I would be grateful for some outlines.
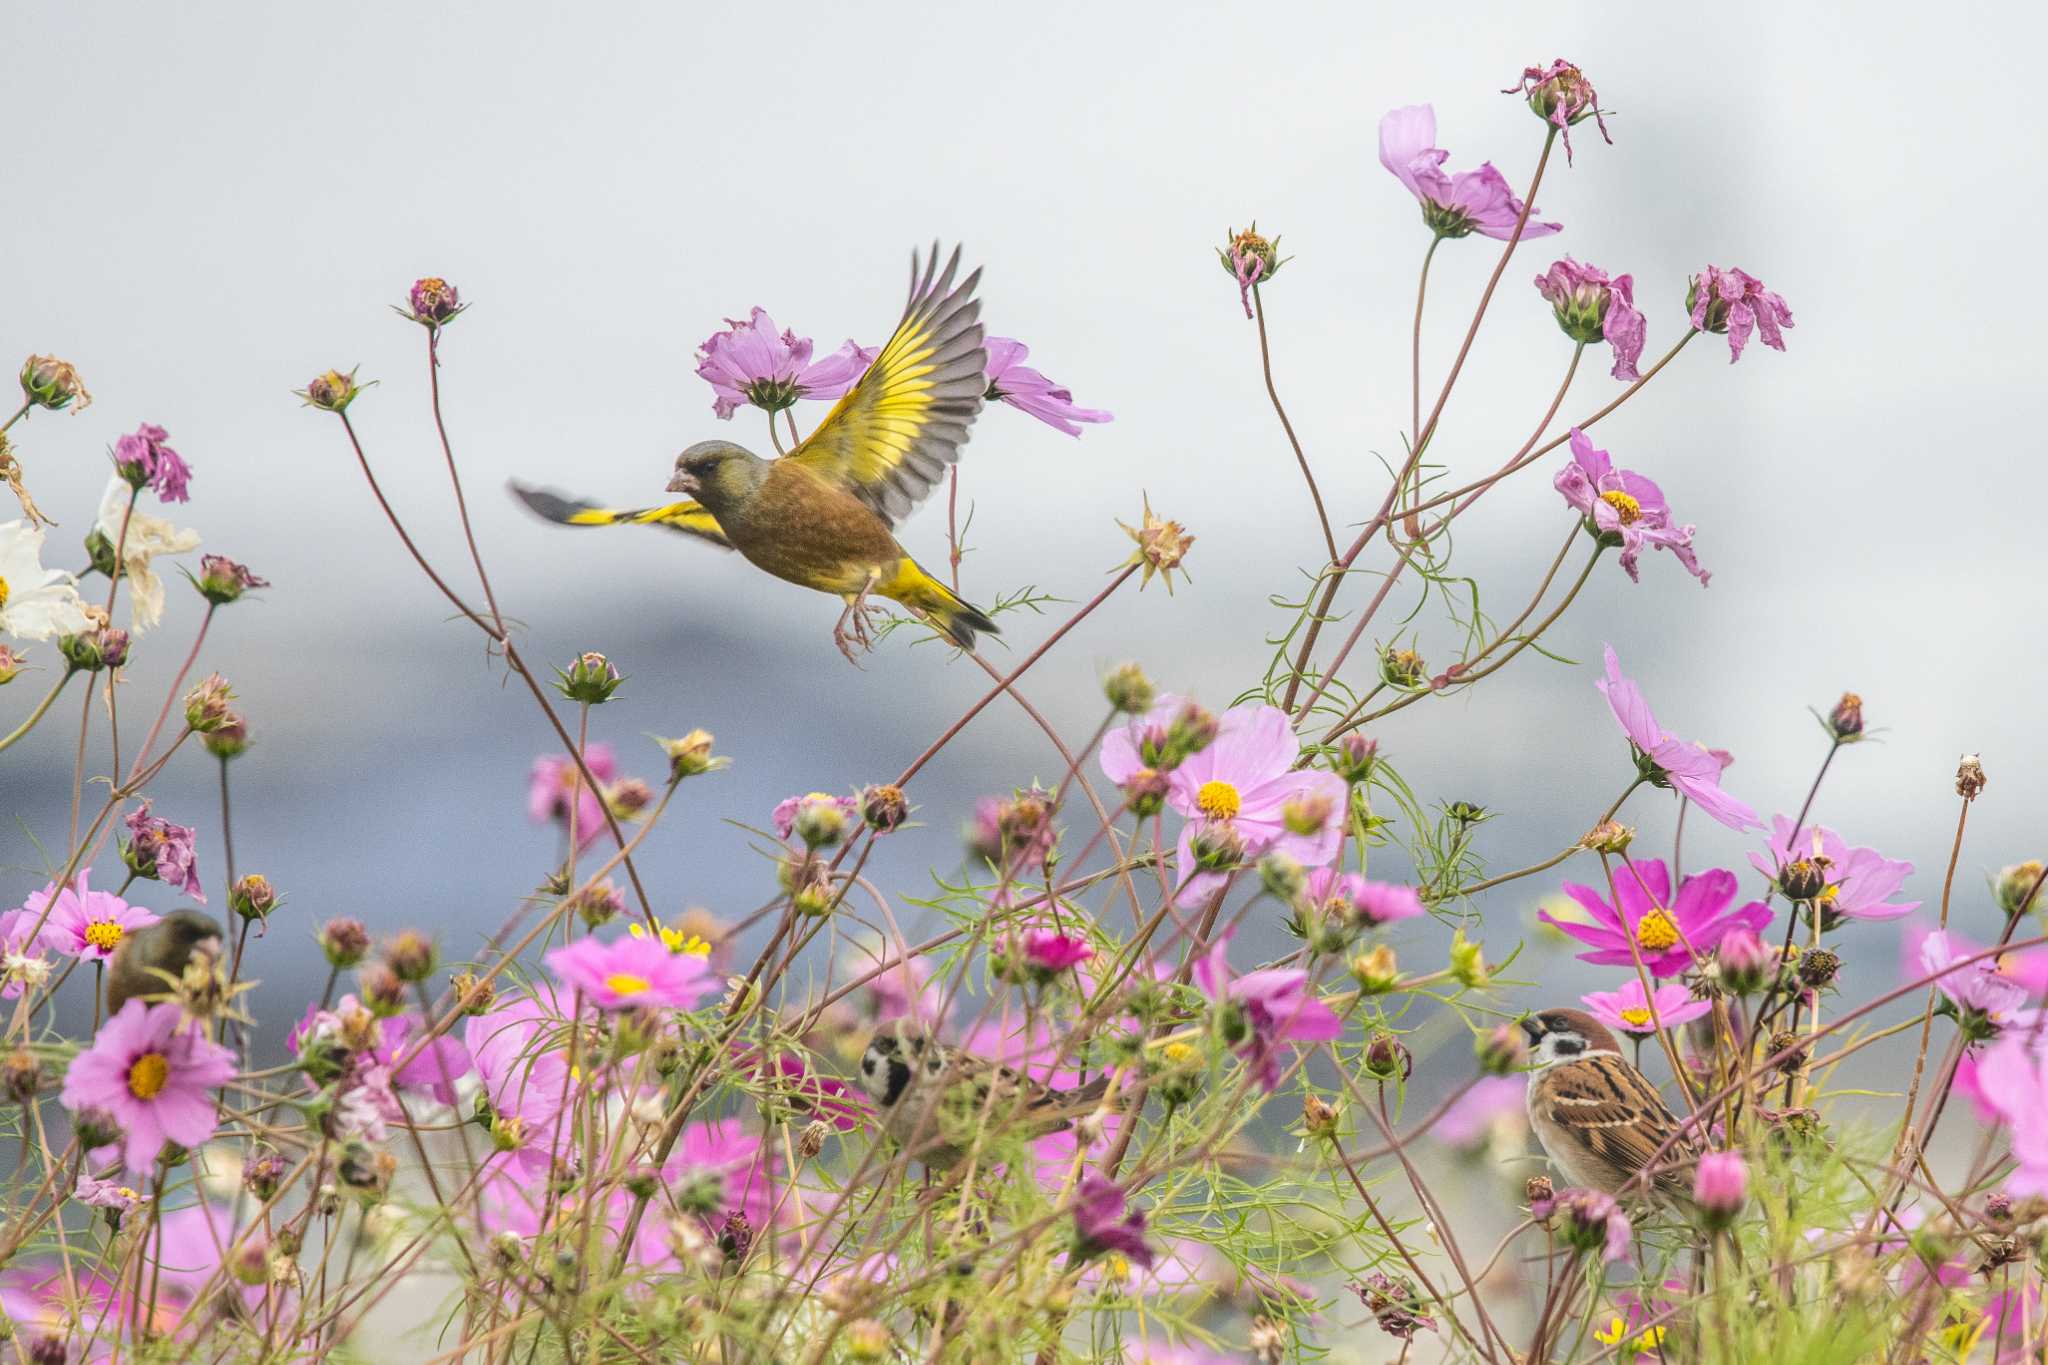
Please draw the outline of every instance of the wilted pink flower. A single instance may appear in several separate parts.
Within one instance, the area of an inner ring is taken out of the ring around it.
[[[153,802],[146,800],[124,819],[131,836],[123,850],[124,858],[139,876],[153,878],[180,889],[200,903],[205,903],[198,876],[194,829],[173,824],[149,814]]]
[[[1525,96],[1532,111],[1562,132],[1569,164],[1572,158],[1569,128],[1589,117],[1595,119],[1602,137],[1611,145],[1612,139],[1605,127],[1603,112],[1599,109],[1597,91],[1578,67],[1559,57],[1547,66],[1526,66],[1518,84],[1502,91]]]
[[[1734,1219],[1741,1211],[1747,1197],[1748,1172],[1743,1158],[1738,1151],[1710,1152],[1700,1157],[1696,1168],[1693,1189],[1694,1202],[1711,1223],[1724,1224]]]
[[[564,985],[581,992],[587,1001],[604,1010],[635,1009],[652,1007],[691,1009],[706,995],[715,993],[721,986],[704,959],[693,954],[673,954],[657,940],[627,936],[605,945],[591,936],[545,954],[546,965]]]
[[[1029,354],[1027,346],[1013,339],[989,336],[986,340],[988,388],[984,397],[989,401],[1002,401],[1073,437],[1081,434],[1079,423],[1105,423],[1113,419],[1110,412],[1080,408],[1074,404],[1071,391],[1022,363]]]
[[[1421,1311],[1426,1302],[1407,1278],[1375,1271],[1363,1281],[1354,1281],[1350,1286],[1373,1315],[1381,1330],[1399,1340],[1410,1342],[1418,1330],[1436,1331],[1435,1320]]]
[[[1632,1235],[1631,1223],[1611,1196],[1593,1189],[1575,1188],[1558,1191],[1551,1199],[1539,1199],[1531,1205],[1531,1214],[1539,1220],[1561,1215],[1563,1224],[1557,1230],[1565,1242],[1582,1251],[1599,1251],[1608,1263],[1626,1258]]]
[[[1083,1175],[1075,1195],[1073,1207],[1078,1257],[1082,1259],[1108,1254],[1121,1255],[1132,1264],[1149,1269],[1154,1261],[1145,1239],[1146,1220],[1142,1212],[1127,1209],[1125,1195],[1116,1183],[1091,1169]]]
[[[1554,488],[1588,519],[1604,544],[1621,546],[1620,564],[1633,581],[1639,581],[1638,560],[1644,544],[1671,551],[1704,587],[1712,575],[1700,568],[1692,551],[1694,525],[1673,525],[1668,506],[1657,484],[1631,470],[1616,470],[1607,451],[1596,449],[1580,429],[1574,428],[1569,435],[1572,457],[1554,477]]]
[[[202,595],[210,602],[220,605],[236,601],[247,591],[271,586],[268,581],[256,575],[244,565],[223,555],[207,554],[201,557],[201,572],[194,581]]]
[[[435,327],[448,321],[465,309],[467,305],[461,303],[458,289],[444,278],[430,276],[417,279],[409,290],[408,299],[411,317],[426,326]]]
[[[124,1163],[131,1172],[149,1171],[167,1141],[192,1149],[211,1138],[217,1126],[215,1103],[208,1091],[231,1080],[237,1068],[233,1051],[203,1039],[195,1027],[187,1025],[177,1004],[150,1005],[132,999],[101,1026],[90,1047],[69,1064],[60,1101],[70,1110],[104,1109],[113,1115],[122,1134]]]
[[[1222,873],[1200,869],[1201,862],[1218,863],[1215,857],[1197,858],[1197,834],[1248,862],[1271,852],[1279,852],[1310,868],[1330,862],[1338,847],[1347,788],[1342,778],[1325,770],[1296,768],[1301,747],[1286,713],[1271,705],[1249,704],[1233,707],[1220,718],[1213,740],[1175,766],[1168,775],[1168,804],[1188,819],[1180,833],[1177,864],[1181,895],[1198,899],[1224,884]],[[1100,763],[1106,775],[1119,785],[1147,766],[1140,748],[1154,730],[1164,734],[1187,705],[1182,697],[1163,694],[1146,717],[1108,733],[1101,744]],[[1290,814],[1298,816],[1320,811],[1320,820],[1307,834],[1290,827]]]
[[[545,755],[534,760],[529,781],[529,818],[538,824],[552,820],[568,827],[571,794],[574,793],[576,838],[579,852],[596,840],[607,829],[602,794],[583,783],[574,762],[565,755]],[[612,782],[616,775],[616,758],[610,745],[601,742],[588,745],[582,756],[593,778],[602,785]]]
[[[1609,277],[1604,271],[1566,256],[1552,264],[1535,282],[1540,294],[1550,303],[1561,328],[1575,341],[1590,344],[1604,339],[1611,346],[1614,358],[1611,373],[1615,379],[1633,381],[1641,378],[1637,366],[1646,341],[1646,318],[1633,304],[1631,275]]]
[[[73,877],[73,884],[59,893],[54,882],[27,897],[23,910],[40,920],[48,906],[48,916],[40,937],[41,946],[66,956],[107,963],[127,934],[155,923],[161,918],[143,907],[132,906],[113,893],[88,889],[89,869],[82,869]]]
[[[1022,955],[1027,966],[1035,973],[1050,976],[1069,969],[1094,957],[1094,949],[1085,938],[1050,929],[1033,928],[1026,931],[1022,938]]]
[[[791,407],[801,398],[839,398],[857,382],[877,353],[848,339],[839,350],[813,364],[813,341],[785,330],[778,334],[769,315],[757,305],[746,322],[727,319],[728,330],[709,336],[698,352],[697,373],[714,387],[714,411],[720,419],[729,419],[739,406],[750,403],[771,413]]]
[[[1635,1037],[1645,1037],[1662,1027],[1668,1030],[1712,1012],[1712,1002],[1693,998],[1691,991],[1682,984],[1670,983],[1658,986],[1653,996],[1646,996],[1641,980],[1628,980],[1620,990],[1611,992],[1590,992],[1581,997],[1593,1017],[1606,1025]]]
[[[167,431],[160,426],[145,423],[134,432],[118,437],[113,453],[115,467],[132,487],[151,486],[163,502],[185,502],[189,500],[188,487],[192,471],[178,453],[166,444]]]
[[[110,1210],[119,1215],[124,1215],[142,1205],[143,1197],[137,1190],[116,1181],[97,1178],[87,1173],[81,1173],[76,1183],[72,1198],[90,1207]]]
[[[1432,105],[1397,108],[1383,117],[1379,129],[1379,156],[1384,167],[1399,178],[1421,204],[1424,221],[1438,237],[1462,237],[1474,232],[1500,240],[1512,240],[1525,207],[1492,163],[1483,163],[1479,169],[1448,175],[1441,168],[1449,153],[1435,146],[1436,123]],[[1562,224],[1536,221],[1532,205],[1519,240],[1529,240],[1558,232]]]
[[[1221,1008],[1221,1034],[1225,1042],[1237,1050],[1267,1094],[1276,1089],[1281,1073],[1280,1052],[1284,1043],[1325,1041],[1343,1035],[1343,1021],[1309,989],[1307,972],[1300,969],[1265,969],[1234,979],[1227,961],[1228,936],[1223,936],[1195,964],[1194,975],[1204,994]]]
[[[1311,869],[1307,876],[1305,888],[1310,904],[1352,926],[1377,926],[1424,914],[1424,907],[1416,890],[1405,884],[1371,881],[1358,874],[1337,872],[1333,867]]]
[[[1752,901],[1733,911],[1726,910],[1738,891],[1735,874],[1720,868],[1686,877],[1674,899],[1671,894],[1669,872],[1662,859],[1630,860],[1613,877],[1620,910],[1610,906],[1597,889],[1567,882],[1562,890],[1597,921],[1591,924],[1559,918],[1541,910],[1538,918],[1595,949],[1579,955],[1581,960],[1600,965],[1633,965],[1638,959],[1656,977],[1672,977],[1694,965],[1693,954],[1711,955],[1725,936],[1740,926],[1760,933],[1773,917],[1767,905]]]
[[[806,844],[814,848],[838,843],[848,823],[860,820],[859,802],[853,797],[838,797],[822,792],[812,792],[805,795],[788,797],[775,806],[771,818],[778,835],[786,840],[795,832],[801,833]]]
[[[1720,772],[1733,761],[1724,751],[1711,750],[1696,742],[1681,741],[1661,728],[1636,683],[1620,674],[1616,652],[1609,645],[1605,650],[1605,677],[1594,685],[1604,694],[1618,723],[1641,757],[1655,766],[1654,782],[1677,790],[1713,819],[1739,832],[1760,826],[1753,809],[1721,789]]]
[[[1751,864],[1775,882],[1788,864],[1800,859],[1812,863],[1821,874],[1824,888],[1815,899],[1825,918],[1887,920],[1901,917],[1918,908],[1921,902],[1893,903],[1886,899],[1897,891],[1915,868],[1909,861],[1887,859],[1873,848],[1851,847],[1832,829],[1808,825],[1796,831],[1799,848],[1793,849],[1794,821],[1781,814],[1773,817],[1773,834],[1766,853],[1750,853]]]
[[[1782,297],[1764,287],[1761,281],[1738,269],[1709,266],[1690,283],[1687,304],[1692,326],[1699,330],[1728,336],[1732,364],[1739,359],[1753,330],[1759,334],[1765,345],[1782,352],[1786,349],[1781,329],[1794,326],[1790,308]]]

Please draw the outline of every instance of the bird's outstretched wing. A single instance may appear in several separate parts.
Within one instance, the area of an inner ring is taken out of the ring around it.
[[[987,360],[974,292],[979,270],[954,287],[953,280],[961,258],[957,248],[940,272],[936,242],[921,271],[914,253],[910,295],[900,324],[855,387],[843,396],[816,430],[787,456],[857,496],[891,526],[922,500],[955,460],[985,397]]]
[[[641,509],[607,509],[586,501],[566,498],[548,491],[528,487],[513,481],[509,486],[514,495],[540,517],[554,523],[573,526],[647,525],[663,527],[699,538],[728,549],[733,547],[712,516],[700,503],[688,501]]]

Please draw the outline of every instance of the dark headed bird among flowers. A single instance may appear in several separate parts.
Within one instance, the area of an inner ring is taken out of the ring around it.
[[[549,521],[575,526],[658,525],[738,551],[748,561],[781,579],[840,596],[846,605],[833,631],[834,642],[851,662],[855,645],[873,647],[867,619],[871,594],[898,602],[968,649],[979,632],[997,633],[996,624],[917,564],[893,535],[894,524],[928,494],[955,460],[985,399],[987,358],[974,292],[978,270],[954,287],[959,251],[939,270],[936,247],[920,269],[914,255],[911,291],[901,321],[860,378],[807,438],[781,458],[765,459],[734,443],[717,439],[692,445],[678,455],[668,489],[693,500],[634,510],[610,509],[513,484],[514,493]]]

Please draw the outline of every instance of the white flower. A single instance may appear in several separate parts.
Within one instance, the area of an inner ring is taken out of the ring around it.
[[[0,524],[0,632],[22,639],[39,641],[85,630],[87,623],[84,606],[71,573],[44,568],[39,559],[46,532],[21,520]]]
[[[112,545],[119,545],[131,601],[131,629],[138,634],[161,622],[165,601],[165,587],[151,567],[153,556],[185,553],[197,548],[201,539],[196,531],[180,529],[166,520],[136,508],[130,513],[133,490],[118,474],[112,477],[103,498],[95,529]],[[124,517],[126,521],[125,540],[123,534]]]

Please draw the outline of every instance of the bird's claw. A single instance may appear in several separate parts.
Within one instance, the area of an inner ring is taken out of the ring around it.
[[[860,652],[873,652],[875,641],[868,624],[869,613],[880,614],[882,609],[867,602],[868,591],[865,587],[849,600],[833,630],[833,641],[844,657],[858,668],[860,664],[854,646],[858,645]]]

